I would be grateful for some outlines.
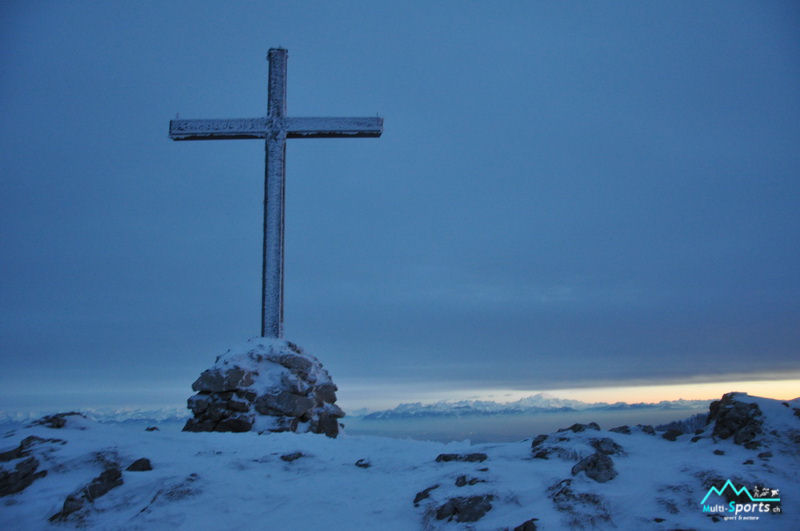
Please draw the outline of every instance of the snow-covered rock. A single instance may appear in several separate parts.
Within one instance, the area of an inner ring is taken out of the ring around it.
[[[335,404],[337,387],[317,358],[305,352],[295,344],[284,340],[257,337],[229,350],[217,358],[213,366],[202,373],[192,386],[197,393],[188,399],[188,406],[194,415],[186,423],[184,430],[196,432],[206,431],[229,432],[279,432],[286,431],[321,433],[334,438],[339,432],[339,420],[345,413]]]
[[[755,439],[762,434],[763,416],[758,404],[739,400],[736,393],[728,393],[723,396],[721,400],[712,402],[706,423],[714,423],[713,436],[724,439],[733,436],[734,443],[741,444],[750,449],[754,449],[760,446],[759,441]]]

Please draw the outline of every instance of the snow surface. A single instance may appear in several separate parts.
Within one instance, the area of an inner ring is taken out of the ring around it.
[[[0,498],[0,529],[41,529],[85,526],[98,529],[440,529],[505,529],[537,517],[537,529],[565,529],[577,522],[589,527],[593,520],[599,529],[741,529],[800,530],[800,459],[796,437],[800,436],[800,418],[793,413],[800,399],[786,403],[741,395],[743,401],[757,403],[764,414],[764,447],[750,451],[727,440],[712,440],[710,425],[695,444],[685,434],[672,441],[634,429],[630,435],[605,431],[560,432],[551,434],[541,446],[557,446],[562,457],[532,459],[531,442],[471,445],[468,441],[445,443],[346,435],[333,439],[314,434],[184,433],[176,423],[162,425],[159,431],[145,431],[144,423],[103,424],[71,415],[63,429],[19,425],[0,438],[0,452],[14,448],[27,435],[63,439],[67,444],[41,443],[31,451],[48,473],[22,492]],[[713,522],[701,510],[700,502],[708,490],[702,484],[707,477],[730,478],[780,489],[783,513],[760,515],[761,522]],[[65,497],[102,472],[102,459],[118,462],[123,469],[141,456],[151,459],[153,471],[123,473],[123,483],[62,523],[52,525],[47,518],[61,510]],[[581,473],[573,477],[570,470],[578,459],[595,453],[588,440],[607,436],[623,448],[624,455],[612,455],[618,476],[607,483],[598,483]],[[493,494],[492,509],[479,521],[468,524],[435,520],[434,513],[449,497]],[[547,493],[549,487],[570,477],[573,492],[598,495],[600,506],[575,504],[571,511],[559,510]],[[435,462],[438,453],[485,452],[489,458],[483,462]],[[460,474],[484,481],[458,488],[454,483]],[[439,484],[416,508],[412,502],[417,492]],[[280,456],[299,451],[305,456],[287,463]],[[369,469],[354,466],[360,458],[371,462]],[[756,457],[767,450],[773,454],[768,458]],[[611,521],[598,518],[606,511]]]

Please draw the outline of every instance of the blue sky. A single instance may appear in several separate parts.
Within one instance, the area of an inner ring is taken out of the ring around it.
[[[188,397],[190,382],[228,345],[259,333],[263,144],[258,140],[173,143],[166,138],[169,118],[257,117],[266,113],[266,52],[271,46],[288,48],[288,108],[290,116],[384,116],[386,129],[381,139],[290,140],[287,150],[286,261],[286,336],[320,357],[341,387],[408,390],[451,388],[538,389],[799,376],[800,360],[800,7],[796,2],[233,2],[7,2],[0,7],[0,92],[2,171],[0,182],[0,398],[6,402],[21,394],[101,392],[157,397],[165,388]]]

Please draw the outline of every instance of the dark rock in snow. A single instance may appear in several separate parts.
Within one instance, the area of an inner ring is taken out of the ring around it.
[[[87,502],[90,503],[96,499],[104,495],[112,489],[123,484],[122,475],[121,470],[117,467],[110,467],[103,471],[100,475],[96,477],[87,485],[77,490],[68,496],[65,500],[61,511],[51,516],[49,521],[63,521],[71,514],[82,508]]]
[[[609,456],[600,453],[596,453],[583,459],[573,466],[571,471],[572,475],[576,475],[582,471],[590,478],[598,482],[604,483],[612,479],[618,475],[614,468],[613,461]]]
[[[294,453],[285,454],[280,456],[280,459],[287,462],[292,462],[306,455],[301,452],[292,452]]]
[[[564,479],[547,488],[547,494],[558,510],[568,514],[568,528],[579,528],[594,527],[600,522],[609,522],[611,518],[599,495],[592,493],[580,493],[573,491],[571,479]]]
[[[469,478],[465,475],[461,475],[456,478],[455,485],[457,487],[462,487],[468,485],[474,485],[478,483],[482,483],[487,481],[477,478]]]
[[[128,471],[148,471],[152,470],[152,466],[150,460],[146,458],[141,458],[136,460],[130,465],[125,469]]]
[[[33,435],[31,435],[22,440],[17,447],[5,452],[0,453],[0,462],[6,462],[23,457],[27,457],[30,453],[31,448],[42,443],[53,443],[66,444],[65,440],[54,438],[43,438]]]
[[[666,431],[666,432],[662,434],[662,438],[663,438],[670,441],[674,441],[681,435],[683,435],[683,432],[679,430],[675,429],[671,429]]]
[[[563,428],[556,430],[559,432],[571,431],[575,433],[582,432],[586,430],[586,429],[590,429],[598,431],[600,430],[600,426],[596,422],[591,422],[587,424],[576,423],[571,426],[567,428]]]
[[[67,417],[74,416],[85,418],[85,416],[78,412],[73,411],[71,412],[67,412],[46,416],[33,422],[32,425],[41,425],[49,428],[58,429],[65,427],[67,423]]]
[[[85,489],[86,497],[88,501],[91,501],[102,496],[112,489],[123,484],[122,475],[121,470],[117,467],[105,469],[100,475],[93,479]]]
[[[531,444],[531,448],[534,449],[546,440],[549,436],[545,434],[541,434],[536,437],[533,440]]]
[[[751,449],[758,447],[758,442],[754,439],[762,433],[762,414],[757,404],[745,402],[746,396],[739,393],[726,393],[720,401],[715,401],[710,404],[707,423],[714,423],[713,436],[726,439],[732,436],[735,444],[743,445]]]
[[[538,450],[533,453],[533,458],[538,459],[545,459],[545,460],[549,459],[549,455],[553,452],[553,448],[543,448]]]
[[[550,459],[552,455],[557,458],[569,461],[576,461],[580,459],[580,455],[574,449],[566,448],[559,446],[547,446],[535,450],[532,457],[536,459]]]
[[[535,523],[539,518],[532,518],[515,527],[514,527],[513,531],[538,531]]]
[[[369,460],[364,458],[360,458],[355,462],[355,466],[359,467],[360,468],[366,468],[364,469],[371,467],[371,464]]]
[[[628,434],[632,433],[629,427],[630,426],[625,425],[612,428],[609,431],[617,433]]]
[[[483,462],[488,458],[487,454],[483,453],[471,453],[467,454],[439,454],[434,461],[439,462],[462,461],[465,462]]]
[[[622,447],[611,439],[609,438],[601,438],[599,439],[592,439],[590,442],[591,446],[600,453],[608,455],[620,455],[623,451]]]
[[[159,428],[155,426],[150,426],[144,429],[148,432],[159,431]]]
[[[440,487],[436,484],[421,491],[417,492],[413,501],[414,506],[417,507],[419,506],[419,502],[429,497],[431,491]]]
[[[5,452],[0,453],[0,462],[6,462],[26,456],[28,454],[23,447],[21,443],[20,445],[13,449]]]
[[[41,445],[49,443],[54,444],[67,444],[64,440],[56,438],[44,438],[33,435],[23,438],[18,445],[10,450],[0,453],[0,462],[9,463],[8,467],[0,466],[0,497],[23,491],[36,480],[47,475],[47,470],[39,470],[39,460],[30,455],[33,449]],[[20,460],[11,466],[10,462],[15,460]]]
[[[40,462],[34,457],[28,457],[16,463],[13,470],[8,470],[4,468],[0,467],[0,497],[20,492],[29,486],[37,479],[45,476],[47,471],[37,471]]]
[[[480,496],[460,497],[451,498],[436,510],[436,519],[441,520],[446,519],[450,521],[454,519],[458,522],[476,522],[492,509],[491,501],[495,498],[491,495],[484,495]]]
[[[719,449],[715,449],[713,453],[716,455],[724,455],[725,453],[724,451]]]
[[[641,431],[644,433],[651,435],[655,435],[655,430],[652,425],[642,425],[640,424],[636,426]]]
[[[200,490],[195,484],[200,478],[198,474],[193,472],[183,479],[176,482],[167,483],[163,488],[158,491],[151,501],[151,505],[160,497],[171,502],[178,501],[198,494]]]

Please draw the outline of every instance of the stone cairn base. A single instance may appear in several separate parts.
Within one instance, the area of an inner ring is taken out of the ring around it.
[[[210,369],[203,371],[191,388],[198,393],[188,399],[188,407],[194,413],[182,430],[195,432],[206,431],[231,432],[256,431],[260,433],[285,431],[323,433],[330,437],[337,437],[340,427],[338,420],[346,414],[335,404],[337,387],[316,357],[306,353],[298,346],[285,340],[257,337],[238,347],[232,348],[218,358]]]

